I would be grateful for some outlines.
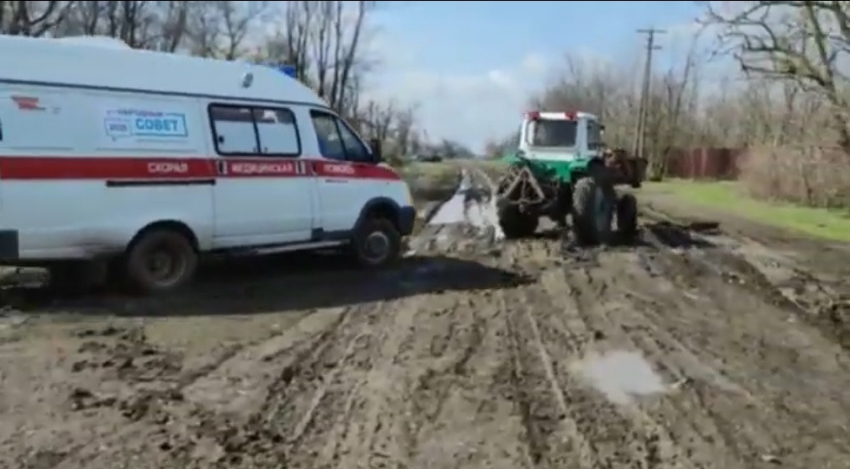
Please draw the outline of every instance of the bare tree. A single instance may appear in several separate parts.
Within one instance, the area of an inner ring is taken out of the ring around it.
[[[222,31],[220,14],[220,10],[217,6],[217,1],[208,1],[191,1],[192,7],[187,23],[187,35],[189,42],[189,49],[195,55],[203,57],[216,57],[219,53],[219,45],[221,41]]]
[[[214,2],[218,9],[223,27],[224,33],[224,42],[222,45],[222,50],[221,57],[228,60],[232,60],[240,56],[243,51],[241,50],[250,28],[254,23],[264,12],[267,6],[266,2],[248,2],[226,1],[219,1]]]
[[[315,6],[313,2],[303,1],[291,1],[286,1],[286,7],[284,20],[285,28],[285,45],[284,54],[281,58],[287,63],[296,67],[300,80],[309,82],[308,75],[311,64],[309,59],[310,55],[311,33]]]
[[[183,43],[188,34],[188,23],[189,17],[196,5],[192,2],[171,0],[171,1],[160,2],[159,8],[162,10],[161,15],[161,35],[157,49],[169,52],[175,52]]]
[[[0,5],[0,30],[3,34],[39,37],[50,32],[65,19],[68,13],[75,3],[71,1],[15,1],[1,0]]]
[[[847,114],[850,109],[850,103],[844,90],[847,80],[840,67],[850,51],[850,7],[846,1],[754,1],[737,3],[737,8],[720,9],[709,1],[704,24],[718,28],[722,51],[730,53],[738,62],[745,73],[775,80],[792,81],[805,90],[818,94],[829,104],[833,128],[837,132],[840,146],[850,155],[850,132]]]

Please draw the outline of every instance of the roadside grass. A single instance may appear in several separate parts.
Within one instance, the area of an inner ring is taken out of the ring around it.
[[[496,183],[506,172],[510,166],[507,162],[500,160],[493,160],[489,159],[487,160],[476,160],[472,165],[486,174]]]
[[[843,242],[850,242],[850,212],[806,207],[783,203],[776,203],[756,200],[745,194],[737,182],[699,182],[683,180],[669,180],[662,182],[645,184],[644,189],[652,192],[673,194],[687,202],[735,215],[768,225],[794,230],[816,237]]]
[[[410,163],[401,168],[400,172],[407,183],[415,200],[431,201],[436,200],[440,200],[454,191],[457,182],[457,178],[460,169],[457,165],[449,163]]]
[[[700,182],[684,180],[668,180],[660,183],[646,183],[643,190],[651,192],[672,194],[684,201],[749,219],[761,223],[800,232],[815,237],[843,242],[850,242],[850,211],[833,210],[804,207],[791,204],[756,200],[745,193],[737,182]],[[499,160],[449,160],[437,163],[408,163],[401,170],[410,187],[418,206],[448,197],[455,189],[459,172],[462,166],[479,168],[496,182],[509,165]]]
[[[496,160],[470,160],[450,160],[434,163],[415,162],[405,164],[401,169],[404,178],[412,185],[412,189],[428,187],[443,187],[447,185],[455,186],[457,175],[462,167],[480,169],[491,177],[497,179],[508,167],[507,163]]]
[[[425,227],[425,215],[430,208],[451,196],[456,189],[457,177],[459,170],[459,166],[446,163],[420,163],[408,163],[398,169],[401,175],[407,183],[412,195],[414,205],[419,213],[415,221],[413,235],[417,234]]]

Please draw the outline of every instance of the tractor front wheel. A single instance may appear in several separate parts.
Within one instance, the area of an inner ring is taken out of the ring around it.
[[[539,222],[539,217],[534,213],[522,212],[517,204],[502,203],[499,207],[498,212],[499,224],[506,238],[512,239],[529,237],[535,233]]]
[[[572,201],[572,223],[573,231],[576,241],[582,245],[593,245],[601,243],[609,243],[613,237],[611,228],[616,198],[613,188],[592,177],[586,177],[579,180],[574,186]]]

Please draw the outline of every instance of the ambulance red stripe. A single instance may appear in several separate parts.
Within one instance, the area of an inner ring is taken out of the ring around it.
[[[370,164],[301,158],[294,159],[264,158],[139,158],[117,157],[20,157],[0,156],[0,180],[98,180],[131,179],[136,180],[159,179],[230,178],[259,177],[311,177],[380,180],[400,180],[399,174],[389,168]]]

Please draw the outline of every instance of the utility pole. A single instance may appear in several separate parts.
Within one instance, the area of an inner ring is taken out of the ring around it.
[[[638,112],[638,120],[633,149],[633,155],[643,157],[645,150],[645,142],[646,124],[648,109],[648,101],[650,97],[651,85],[652,57],[654,50],[659,50],[660,46],[655,45],[655,35],[665,33],[666,31],[653,28],[636,30],[639,34],[647,34],[645,68]]]

